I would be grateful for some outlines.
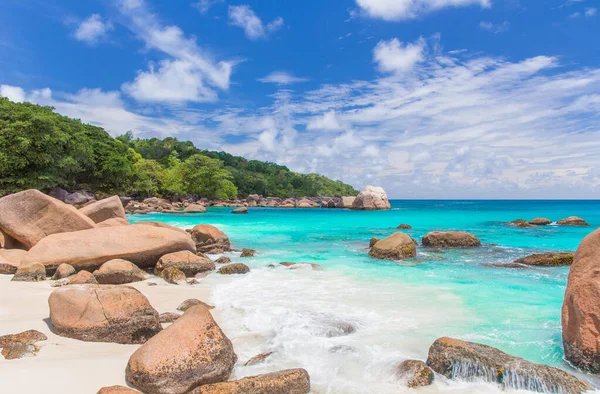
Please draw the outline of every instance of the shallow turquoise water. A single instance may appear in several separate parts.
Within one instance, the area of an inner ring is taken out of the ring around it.
[[[258,250],[257,256],[250,260],[252,267],[265,270],[268,264],[283,261],[299,261],[314,262],[323,266],[330,284],[318,284],[319,294],[313,294],[302,278],[293,279],[281,289],[286,297],[312,297],[338,303],[348,309],[378,312],[375,325],[389,324],[381,316],[400,319],[405,330],[391,322],[387,332],[397,329],[406,337],[405,353],[426,357],[427,347],[413,350],[409,342],[425,344],[446,335],[485,343],[530,360],[564,368],[561,345],[560,311],[569,268],[545,268],[515,269],[488,267],[485,263],[507,263],[531,253],[554,250],[575,250],[582,239],[600,225],[600,201],[403,201],[395,200],[390,211],[365,212],[336,209],[293,209],[251,208],[249,215],[232,215],[229,208],[210,208],[206,214],[177,215],[155,214],[130,216],[131,221],[161,221],[185,228],[200,223],[214,224],[227,233],[235,248],[250,247]],[[414,226],[407,233],[418,240],[429,231],[454,229],[472,232],[482,240],[484,247],[435,253],[419,246],[416,260],[399,263],[376,260],[367,256],[368,241],[373,236],[384,237],[392,233],[401,222]],[[582,216],[592,227],[567,227],[553,225],[530,229],[521,229],[508,226],[502,223],[519,218],[528,219],[542,216],[555,221],[573,215]],[[430,323],[418,323],[420,314],[440,314]],[[337,289],[337,278],[357,289]],[[390,337],[367,340],[374,344],[380,341],[396,341]],[[372,320],[358,316],[362,324],[367,328]],[[330,293],[335,291],[345,295],[336,301]],[[240,280],[238,290],[241,295],[247,282]],[[381,335],[381,326],[377,328],[373,335]],[[274,308],[276,300],[272,300],[268,308]],[[279,289],[280,284],[272,284],[272,289]],[[253,296],[261,297],[253,288]]]

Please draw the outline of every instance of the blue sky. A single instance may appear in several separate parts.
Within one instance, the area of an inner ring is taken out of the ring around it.
[[[169,136],[192,140],[200,148],[221,150],[251,158],[277,162],[300,172],[318,172],[361,188],[368,184],[382,185],[395,198],[600,198],[600,3],[596,0],[347,0],[325,1],[130,0],[78,1],[4,0],[0,12],[0,94],[14,101],[29,101],[53,106],[61,113],[101,126],[115,136],[131,130],[140,137]]]

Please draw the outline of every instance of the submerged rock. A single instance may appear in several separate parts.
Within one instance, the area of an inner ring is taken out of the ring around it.
[[[579,217],[575,216],[571,216],[564,219],[559,220],[556,224],[567,226],[591,226],[585,220]]]
[[[480,240],[472,234],[466,232],[456,231],[435,231],[427,234],[422,238],[422,242],[423,246],[432,247],[477,247],[481,246]]]
[[[358,210],[386,210],[391,208],[387,195],[383,188],[379,187],[371,186],[367,186],[362,190],[353,202],[351,209]]]
[[[81,285],[79,286],[69,286],[57,289],[49,296],[50,319],[52,330],[58,335],[90,342],[112,342],[126,344],[138,344],[143,343],[161,330],[158,312],[152,307],[146,297],[136,289],[128,286],[97,286]]]
[[[573,262],[574,256],[574,252],[547,252],[549,253],[534,254],[515,260],[514,263],[516,263],[534,266],[545,266],[549,267],[562,266],[570,266]]]
[[[48,235],[59,233],[72,232],[94,228],[96,223],[73,207],[42,193],[37,190],[27,190],[0,198],[0,229],[14,239],[23,244],[26,249],[30,249]]]
[[[523,219],[516,219],[516,220],[509,222],[508,223],[508,224],[516,227],[525,228],[530,228],[534,226],[530,224],[529,223],[529,222]]]
[[[201,386],[193,390],[190,394],[306,394],[310,392],[310,379],[307,371],[303,369],[290,369],[261,375],[248,377],[238,380],[206,385]]]
[[[400,260],[416,257],[416,247],[412,238],[405,234],[400,232],[397,232],[388,237],[375,243],[369,252],[370,256],[381,259]]]
[[[395,376],[405,381],[407,386],[413,388],[431,385],[434,380],[434,373],[423,361],[417,360],[405,360],[397,365],[395,369]]]
[[[215,263],[207,257],[203,255],[198,255],[186,250],[184,251],[175,252],[164,255],[160,258],[156,266],[156,270],[160,271],[166,268],[174,267],[183,272],[186,277],[192,277],[198,273],[215,270]]]
[[[245,274],[249,272],[250,272],[250,268],[246,265],[242,263],[233,263],[221,267],[218,271],[219,274],[224,274],[228,275],[235,274]]]
[[[135,351],[129,360],[126,370],[126,378],[128,383],[144,392],[159,394],[186,393],[199,386],[228,380],[237,359],[231,342],[216,323],[207,309],[198,305],[189,309],[171,325],[155,336]]]
[[[30,263],[21,263],[18,268],[11,280],[14,281],[22,281],[33,282],[42,281],[46,279],[46,269],[42,264],[35,262]]]
[[[309,267],[313,270],[317,271],[321,271],[322,267],[319,265],[314,263],[302,262],[280,262],[279,264],[286,267],[290,269],[298,269],[302,268]]]
[[[500,384],[502,387],[519,390],[526,390],[547,393],[582,393],[593,388],[590,384],[562,370],[544,365],[532,363],[521,358],[512,356],[497,349],[486,345],[444,337],[436,340],[429,349],[427,365],[436,372],[451,379],[463,379],[468,380],[479,379]]]
[[[600,229],[593,232],[583,239],[577,250],[570,270],[562,308],[562,336],[565,354],[565,358],[575,366],[592,373],[600,373],[600,335],[598,323],[600,319],[600,278],[598,274],[600,267]]]
[[[119,196],[113,196],[108,198],[89,204],[79,209],[79,211],[90,218],[96,223],[100,223],[110,219],[122,219],[126,220],[126,214]]]
[[[531,220],[530,219],[529,224],[536,226],[539,226],[548,225],[552,223],[552,221],[546,218],[535,218]]]

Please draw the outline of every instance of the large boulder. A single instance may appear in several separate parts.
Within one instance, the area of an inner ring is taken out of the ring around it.
[[[52,330],[59,335],[84,341],[99,342],[112,342],[126,344],[138,344],[143,343],[163,329],[159,320],[159,314],[150,304],[147,298],[135,288],[127,286],[101,286],[79,285],[59,288],[52,293],[49,298],[50,319]]]
[[[199,386],[228,380],[237,359],[231,342],[216,323],[207,309],[199,304],[188,310],[171,325],[155,336],[135,351],[129,360],[126,370],[126,379],[133,386],[144,392],[159,394],[171,394],[186,393]]]
[[[124,284],[146,280],[149,275],[131,262],[123,259],[114,259],[105,263],[97,270],[93,272],[93,274],[99,284],[114,284],[112,285]]]
[[[562,308],[562,334],[565,356],[572,364],[580,368],[593,373],[600,373],[600,324],[600,277],[598,273],[600,269],[600,229],[586,236],[578,247],[570,270]]]
[[[231,248],[229,239],[226,234],[213,225],[207,224],[200,224],[193,227],[190,232],[199,252],[209,253],[217,249],[224,251],[230,250]]]
[[[429,349],[427,365],[436,372],[449,378],[466,380],[481,379],[499,384],[507,389],[536,391],[546,393],[581,393],[593,389],[590,384],[562,370],[544,365],[532,363],[521,358],[512,356],[497,349],[486,345],[444,337],[436,340]]]
[[[113,259],[122,259],[130,261],[141,268],[154,267],[161,256],[171,252],[184,250],[195,251],[195,246],[188,234],[170,229],[136,224],[137,225],[97,228],[77,232],[54,234],[45,238],[29,251],[22,262],[41,262],[49,272],[53,272],[61,263],[67,263],[79,270],[84,269],[90,271],[97,269],[106,262]]]
[[[184,273],[188,277],[192,277],[198,273],[215,270],[215,263],[206,256],[200,256],[193,253],[188,250],[184,250],[167,254],[161,257],[156,265],[156,270],[159,272],[164,269],[173,267],[178,269]]]
[[[534,266],[545,266],[549,267],[562,266],[569,266],[573,263],[574,257],[574,253],[570,252],[547,252],[549,253],[534,254],[518,259],[514,261],[516,263]]]
[[[127,225],[131,224],[127,219],[121,218],[111,218],[98,223],[97,222],[97,227],[113,227]]]
[[[193,390],[190,394],[286,394],[306,394],[310,392],[310,379],[307,371],[303,369],[290,369],[256,376],[247,377],[239,380],[205,385],[199,387]]]
[[[396,232],[388,237],[375,243],[371,248],[369,252],[370,256],[381,259],[399,260],[416,257],[416,246],[414,240],[409,236],[400,232]]]
[[[340,200],[336,205],[337,208],[352,208],[352,206],[356,198],[357,197],[349,196],[345,196],[340,198]]]
[[[23,250],[19,249],[4,249],[0,248],[0,274],[14,274],[25,256],[27,252]]]
[[[383,188],[374,186],[367,186],[362,190],[353,202],[351,208],[357,210],[385,210],[391,208],[387,195]]]
[[[119,197],[117,195],[89,204],[81,208],[79,211],[97,223],[103,222],[107,220],[117,218],[126,219],[125,211]]]
[[[560,225],[571,226],[591,226],[585,220],[579,217],[575,216],[571,216],[560,220],[556,223]]]
[[[32,189],[6,196],[0,199],[0,229],[7,234],[22,244],[28,249],[32,247],[45,237],[52,234],[78,231],[95,228],[95,224],[92,220],[74,208],[58,200]]]
[[[423,246],[434,247],[477,247],[481,246],[480,240],[472,234],[458,231],[437,231],[426,234],[422,239]]]

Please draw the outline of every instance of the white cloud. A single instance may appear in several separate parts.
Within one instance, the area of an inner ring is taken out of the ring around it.
[[[404,20],[416,18],[422,15],[445,8],[478,5],[484,8],[491,7],[491,0],[355,0],[359,8],[369,17],[392,21]]]
[[[77,40],[92,44],[96,43],[101,39],[106,37],[107,33],[113,29],[113,25],[110,21],[103,19],[99,14],[92,14],[86,19],[82,21],[74,32],[74,36]]]
[[[223,0],[201,0],[194,2],[190,5],[195,8],[202,14],[206,14],[209,10],[210,8],[216,4],[222,3],[225,1]]]
[[[508,31],[510,27],[510,23],[507,21],[497,24],[487,21],[481,21],[479,25],[480,29],[486,31],[493,32],[491,33],[497,34],[502,33]]]
[[[22,102],[26,101],[26,94],[24,90],[20,87],[8,85],[0,85],[0,96],[5,97],[14,102]]]
[[[143,0],[120,0],[120,11],[128,20],[128,26],[146,45],[150,49],[157,50],[171,57],[161,62],[158,71],[154,70],[154,65],[150,63],[148,71],[139,71],[137,77],[131,82],[123,85],[124,90],[139,101],[174,102],[194,101],[199,102],[216,100],[219,96],[215,88],[228,89],[234,61],[215,61],[207,51],[199,47],[194,38],[188,38],[178,26],[163,26],[155,15],[148,11]],[[184,89],[179,94],[173,90],[179,88]],[[150,88],[150,83],[156,83],[154,89]],[[175,83],[175,87],[170,84]]]
[[[283,18],[279,17],[276,18],[265,26],[260,18],[254,12],[249,5],[242,5],[238,6],[229,6],[228,10],[229,20],[232,25],[240,27],[244,29],[246,35],[249,39],[254,40],[265,38],[270,34],[280,29],[284,26],[284,22]]]
[[[415,65],[421,62],[425,59],[426,42],[422,37],[413,43],[404,44],[396,38],[387,41],[380,41],[376,46],[373,51],[374,60],[377,64],[379,70],[383,72],[407,72],[412,70]]]
[[[584,14],[587,17],[591,17],[596,16],[597,12],[597,8],[593,8],[589,7],[591,8],[586,8]]]
[[[339,130],[343,128],[340,123],[338,119],[334,110],[332,110],[325,113],[321,116],[313,117],[307,124],[307,130]]]
[[[264,83],[271,83],[281,85],[286,85],[303,82],[307,82],[309,80],[306,78],[298,77],[288,72],[284,71],[274,71],[266,76],[257,80]]]

